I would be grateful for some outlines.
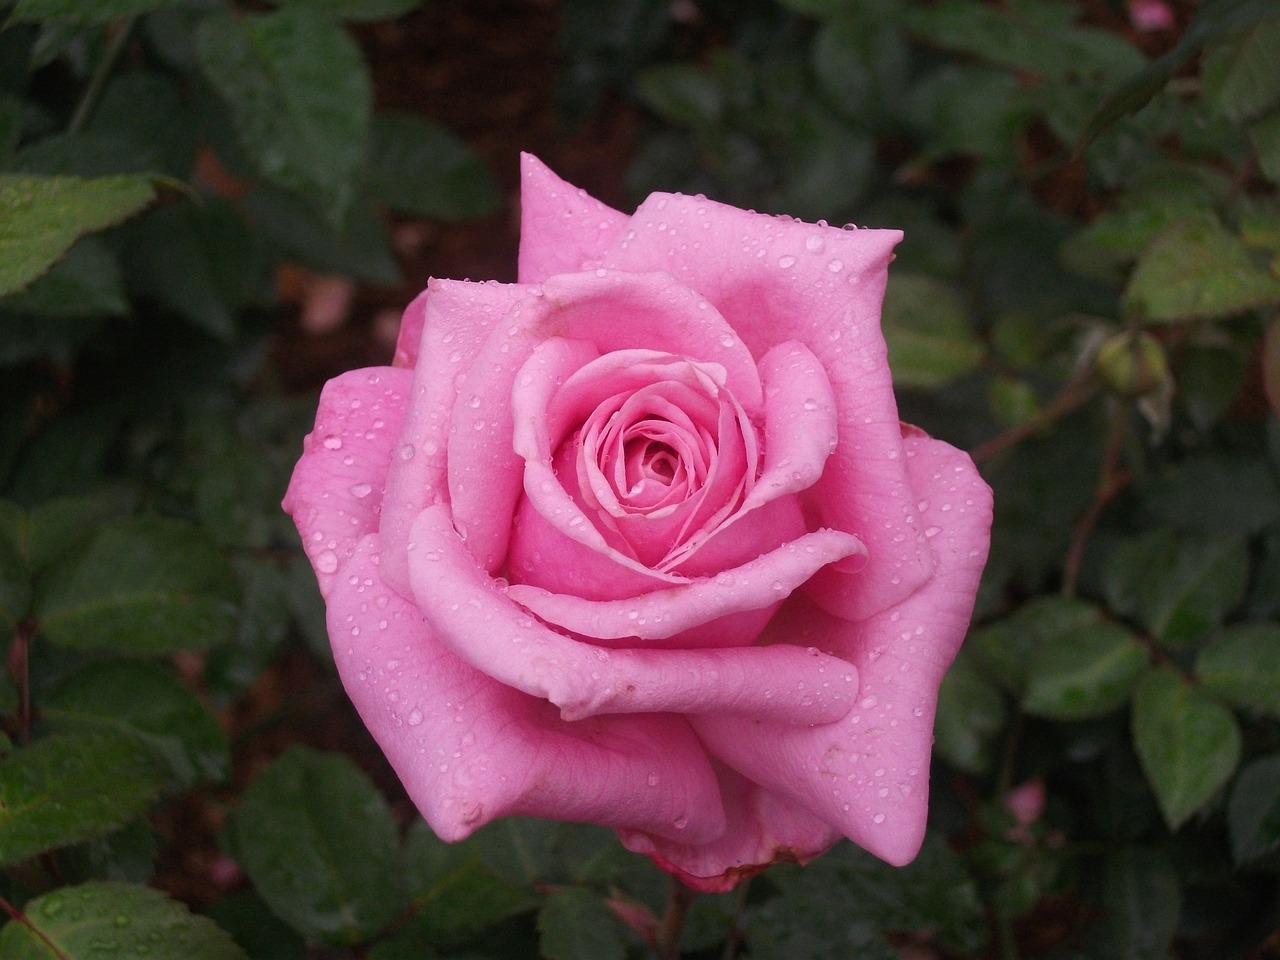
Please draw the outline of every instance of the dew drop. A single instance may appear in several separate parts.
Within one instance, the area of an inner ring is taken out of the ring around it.
[[[371,485],[367,483],[359,483],[349,487],[349,492],[358,499],[362,499],[368,496],[372,491]]]
[[[842,261],[838,259],[832,259],[827,265],[829,271],[833,273],[838,273],[843,269],[844,265]]]
[[[806,238],[805,243],[806,249],[814,253],[821,252],[825,244],[823,237],[817,234],[813,234]]]
[[[796,257],[789,255],[784,255],[777,260],[778,266],[784,269],[787,269],[793,266],[796,262]]]
[[[322,573],[327,574],[332,574],[337,570],[338,564],[338,558],[335,552],[330,549],[321,553],[316,557],[315,564],[317,570]]]
[[[405,444],[400,448],[399,455],[402,460],[407,461],[412,460],[415,455],[415,448],[413,444]]]
[[[411,726],[416,726],[422,723],[423,719],[423,714],[419,709],[415,708],[409,714],[407,718],[407,723]]]
[[[341,438],[335,435],[327,435],[323,441],[323,445],[326,449],[333,450],[341,449],[343,443]]]

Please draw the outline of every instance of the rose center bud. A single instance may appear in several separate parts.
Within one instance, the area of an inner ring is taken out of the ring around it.
[[[618,353],[606,354],[575,372],[553,396],[548,414],[562,428],[554,443],[554,461],[566,490],[612,547],[654,569],[669,570],[690,554],[739,505],[756,480],[757,446],[754,426],[724,384],[724,368],[679,357],[645,351],[623,372],[618,370]]]

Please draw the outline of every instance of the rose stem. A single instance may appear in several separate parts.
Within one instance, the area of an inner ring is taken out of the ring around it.
[[[1085,547],[1105,507],[1128,483],[1131,478],[1128,472],[1119,469],[1119,462],[1127,434],[1130,415],[1130,405],[1122,404],[1114,413],[1094,498],[1076,525],[1064,564],[1063,582],[1061,591],[1063,598],[1074,598]]]
[[[1032,435],[1088,402],[1096,395],[1099,386],[1089,371],[1069,381],[1052,401],[1036,415],[981,444],[971,452],[972,459],[979,464],[993,457]]]
[[[664,912],[656,932],[655,943],[659,957],[663,960],[678,960],[680,953],[679,944],[688,909],[694,896],[694,891],[687,887],[677,877],[672,877]]]

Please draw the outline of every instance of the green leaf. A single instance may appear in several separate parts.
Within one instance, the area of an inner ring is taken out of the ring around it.
[[[90,3],[83,0],[17,0],[10,17],[16,22],[57,20],[82,25],[89,25],[106,22],[120,17],[144,14],[175,2],[177,0],[94,0]]]
[[[377,934],[408,907],[401,871],[396,826],[389,806],[366,776],[346,757],[293,746],[256,778],[231,816],[224,839],[229,853],[243,865],[258,892],[277,914],[304,935],[332,943],[358,944]]]
[[[906,103],[906,115],[923,141],[923,160],[931,161],[957,154],[972,154],[987,160],[1012,163],[1014,159],[1013,144],[1018,134],[1031,119],[1031,113],[1014,77],[1005,71],[967,65],[947,64],[933,71],[914,86]]]
[[[1253,760],[1242,768],[1233,788],[1227,806],[1227,823],[1233,858],[1237,866],[1255,860],[1280,848],[1280,753],[1273,753]]]
[[[1177,929],[1181,908],[1182,897],[1177,875],[1167,857],[1157,851],[1135,847],[1125,847],[1107,856],[1101,891],[1106,917],[1099,931],[1100,935],[1090,942],[1088,956],[1103,960],[1168,960],[1170,943]]]
[[[909,70],[909,51],[899,25],[891,20],[868,12],[851,10],[844,15],[835,17],[823,25],[814,38],[812,50],[813,67],[816,78],[831,98],[833,106],[841,115],[875,124],[893,122],[892,104],[903,97]]]
[[[1004,698],[1000,691],[980,670],[966,646],[949,669],[940,686],[935,724],[935,748],[938,754],[950,764],[968,773],[981,774],[991,769],[995,758],[996,740],[1006,718]]]
[[[321,13],[299,6],[290,6],[271,13],[235,17],[228,13],[213,13],[201,21],[197,29],[197,48],[204,73],[229,106],[240,142],[262,176],[278,185],[308,195],[334,224],[344,222],[353,202],[356,173],[367,157],[372,96],[370,82],[358,49],[342,27]]]
[[[483,826],[469,840],[486,865],[498,875],[516,885],[529,885],[552,878],[554,872],[555,850],[561,825],[553,821],[526,817],[504,817]]]
[[[7,537],[17,550],[27,569],[33,573],[41,573],[64,552],[119,508],[112,494],[56,498],[45,501],[26,511],[0,500],[0,539]]]
[[[1005,689],[1020,697],[1025,693],[1034,653],[1045,646],[1062,642],[1061,638],[1071,636],[1096,624],[1101,616],[1095,607],[1082,602],[1046,595],[1026,603],[1012,614],[973,633],[966,646],[986,666]]]
[[[1076,148],[1077,154],[1104,130],[1125,114],[1135,112],[1147,104],[1168,82],[1180,68],[1198,54],[1207,44],[1280,15],[1280,4],[1275,0],[1215,0],[1201,5],[1191,23],[1172,48],[1125,81],[1099,105],[1090,118]]]
[[[237,315],[249,300],[257,282],[266,276],[252,238],[238,214],[225,202],[207,198],[200,203],[175,203],[151,214],[128,231],[124,259],[130,291],[137,297],[154,300],[200,329],[221,339],[230,339],[235,332]]]
[[[57,889],[28,902],[23,909],[23,919],[10,921],[0,932],[0,954],[8,960],[114,960],[248,960],[243,951],[211,920],[191,913],[187,906],[150,887],[96,881]]]
[[[1238,236],[1226,230],[1216,218],[1207,213],[1175,222],[1157,234],[1138,261],[1125,292],[1126,307],[1148,321],[1155,323],[1176,323],[1227,316],[1280,301],[1280,280],[1255,265],[1248,249]]]
[[[1023,0],[1014,7],[1001,7],[956,0],[942,0],[934,5],[905,7],[908,26],[934,44],[982,58],[994,64],[1061,81],[1086,75],[1120,78],[1140,68],[1144,60],[1134,48],[1114,34],[1101,30],[1072,24],[1073,9],[1068,5]]]
[[[20,290],[51,267],[79,237],[112,225],[137,212],[151,202],[156,193],[146,177],[121,176],[86,179],[70,177],[42,177],[0,174],[0,296]]]
[[[436,838],[424,821],[418,820],[411,828],[405,841],[403,858],[406,865],[406,882],[415,907],[415,914],[410,923],[415,941],[443,946],[462,943],[510,916],[531,910],[539,903],[531,885],[516,883],[499,875],[484,863],[474,841],[448,845]]]
[[[79,317],[101,315],[118,316],[128,312],[129,305],[125,297],[118,264],[113,254],[96,236],[83,237],[70,248],[65,256],[24,290],[5,298],[0,305],[7,311],[53,317]]]
[[[1206,102],[1215,110],[1235,122],[1243,122],[1265,111],[1280,101],[1280,71],[1276,71],[1275,50],[1280,48],[1280,18],[1254,25],[1241,35],[1206,51],[1201,64],[1201,77]]]
[[[1280,110],[1276,110],[1251,124],[1249,128],[1249,136],[1258,155],[1259,165],[1265,175],[1275,183],[1280,183]]]
[[[184,180],[191,180],[197,150],[198,126],[191,99],[177,80],[157,71],[118,73],[106,87],[85,128],[86,132],[126,142],[136,152],[137,160],[146,170]],[[140,103],[146,103],[146,110],[137,109]]]
[[[636,83],[636,92],[644,106],[669,123],[679,127],[692,129],[713,128],[719,125],[725,109],[724,93],[718,80],[708,71],[687,63],[673,63],[650,67],[640,74]]]
[[[484,162],[461,140],[445,128],[412,114],[399,112],[383,112],[375,115],[373,122],[373,145],[369,171],[370,189],[374,196],[393,210],[409,215],[450,220],[462,220],[491,214],[500,207],[501,197]]]
[[[136,739],[165,762],[177,786],[187,788],[200,781],[216,781],[226,776],[228,741],[216,717],[171,672],[153,663],[132,662],[98,663],[80,670],[51,690],[42,700],[42,718],[56,729],[107,729]]]
[[[290,632],[289,585],[284,572],[277,563],[264,557],[248,557],[237,563],[242,595],[241,611],[233,641],[208,652],[204,668],[204,684],[215,706],[227,706],[247,693],[283,646]]]
[[[553,891],[547,896],[538,916],[539,954],[548,960],[625,960],[627,954],[617,922],[603,898],[585,889],[570,887]]]
[[[1104,570],[1104,587],[1110,604],[1117,612],[1137,619],[1164,644],[1175,646],[1197,640],[1216,629],[1239,603],[1249,582],[1249,557],[1246,542],[1240,537],[1214,537],[1192,534],[1178,534],[1167,528],[1159,528],[1119,543],[1109,557]]]
[[[895,932],[930,929],[940,944],[959,955],[972,956],[980,952],[985,942],[985,916],[978,888],[965,863],[940,834],[932,831],[926,833],[920,852],[912,862],[902,867],[893,867],[852,844],[842,843],[811,867],[821,865],[821,870],[811,871],[815,882],[829,891],[824,895],[831,907],[857,902],[860,912],[869,917],[880,931]]]
[[[1170,830],[1176,830],[1214,797],[1234,772],[1240,758],[1241,734],[1234,716],[1226,709],[1183,681],[1170,669],[1153,669],[1139,684],[1133,703],[1132,736],[1144,771]]]
[[[311,10],[357,22],[390,19],[401,16],[422,6],[425,0],[271,0],[279,6],[304,6]]]
[[[107,524],[50,569],[37,597],[36,610],[42,633],[55,643],[69,648],[144,653],[203,648],[228,640],[235,623],[235,576],[226,559],[197,528],[158,517],[139,517]]]
[[[207,909],[209,917],[230,933],[238,944],[255,960],[309,960],[307,945],[301,936],[277,917],[261,899],[250,890],[243,890],[223,898]],[[421,960],[431,960],[433,953],[424,952]]]
[[[1149,664],[1148,653],[1128,632],[1114,624],[1098,621],[1050,636],[1032,654],[1022,706],[1027,713],[1059,720],[1077,720],[1102,716],[1118,708],[1126,702],[1139,678]]]
[[[1238,624],[1223,630],[1219,637],[1201,651],[1196,663],[1196,676],[1205,689],[1236,707],[1257,711],[1273,717],[1280,717],[1280,625],[1273,623]]]
[[[895,385],[900,387],[935,388],[977,367],[983,356],[983,350],[973,333],[968,312],[959,296],[948,284],[926,275],[897,273],[893,276],[885,292],[882,316],[882,323]]]
[[[102,731],[50,735],[12,752],[0,763],[0,863],[11,864],[48,850],[103,836],[141,814],[163,789],[167,779],[162,765],[131,738]]]
[[[243,199],[242,206],[269,254],[275,258],[293,260],[320,272],[344,274],[381,286],[394,286],[401,281],[399,265],[388,243],[382,223],[366,205],[356,205],[344,229],[340,230],[305,203],[299,195],[268,187],[255,190]]]

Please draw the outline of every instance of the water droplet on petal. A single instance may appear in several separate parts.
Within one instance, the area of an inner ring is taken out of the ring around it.
[[[333,450],[341,449],[342,445],[342,439],[335,435],[328,435],[323,439],[323,444],[326,449]]]
[[[327,574],[332,574],[337,570],[338,564],[338,558],[335,552],[330,549],[321,553],[316,557],[315,564],[317,570],[322,573]]]

